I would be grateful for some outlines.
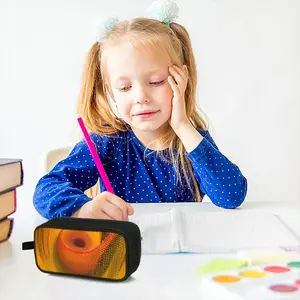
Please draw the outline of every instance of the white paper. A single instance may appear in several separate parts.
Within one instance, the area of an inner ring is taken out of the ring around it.
[[[281,221],[277,216],[267,212],[251,211],[229,210],[225,210],[218,212],[196,212],[177,208],[173,208],[166,212],[135,215],[129,218],[130,221],[136,223],[140,228],[142,239],[142,254],[153,253],[194,252],[208,253],[225,252],[235,252],[240,249],[263,248],[277,247],[286,248],[294,248],[300,245],[300,241],[291,232]]]
[[[263,247],[272,247],[293,248],[298,246],[300,242],[297,238],[281,221],[278,217],[270,213],[265,212],[230,210],[218,212],[193,212],[187,211],[181,213],[184,215],[182,225],[182,235],[180,239],[182,251],[199,252],[220,252],[235,251],[238,249],[245,249]]]
[[[138,225],[140,229],[142,238],[142,254],[153,253],[151,254],[160,253],[170,253],[179,251],[178,244],[177,231],[175,226],[176,222],[172,221],[172,210],[165,212],[161,213],[139,214],[141,215],[133,216],[129,217],[129,221],[134,223]]]

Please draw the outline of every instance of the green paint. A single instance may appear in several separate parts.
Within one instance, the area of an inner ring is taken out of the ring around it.
[[[288,264],[289,267],[296,268],[300,268],[300,261],[294,261],[296,262],[292,262]]]
[[[216,258],[207,264],[198,268],[197,270],[197,274],[200,275],[212,273],[225,271],[247,267],[248,265],[247,261],[243,260],[232,259]]]

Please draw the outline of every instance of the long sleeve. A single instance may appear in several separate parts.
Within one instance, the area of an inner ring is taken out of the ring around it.
[[[85,196],[84,191],[95,185],[99,177],[95,164],[85,141],[80,141],[73,149],[67,158],[61,161],[47,174],[38,181],[33,198],[33,204],[37,211],[44,217],[49,219],[55,217],[66,216],[70,216],[84,204],[91,199],[86,194]],[[100,155],[100,158],[105,159],[104,154],[106,145],[101,142],[103,142],[98,135],[92,133],[91,138],[97,146],[97,150]]]
[[[216,206],[227,208],[235,208],[241,205],[246,196],[247,190],[247,181],[236,164],[231,162],[226,156],[221,153],[210,135],[208,131],[200,131],[203,138],[197,147],[192,151],[186,154],[190,160],[193,167],[195,176],[200,186],[201,195],[207,195]]]

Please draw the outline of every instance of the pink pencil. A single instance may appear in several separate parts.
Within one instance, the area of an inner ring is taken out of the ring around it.
[[[83,118],[77,118],[78,122],[83,133],[85,139],[94,161],[97,168],[100,176],[102,179],[107,191],[111,193],[115,194],[112,187],[104,168],[101,161],[96,149],[96,148],[89,135],[82,119]]]

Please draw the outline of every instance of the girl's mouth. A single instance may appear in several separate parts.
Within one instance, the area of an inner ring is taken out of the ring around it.
[[[142,111],[135,114],[133,115],[136,117],[144,118],[148,118],[153,116],[157,114],[159,111],[159,110],[157,111]]]

